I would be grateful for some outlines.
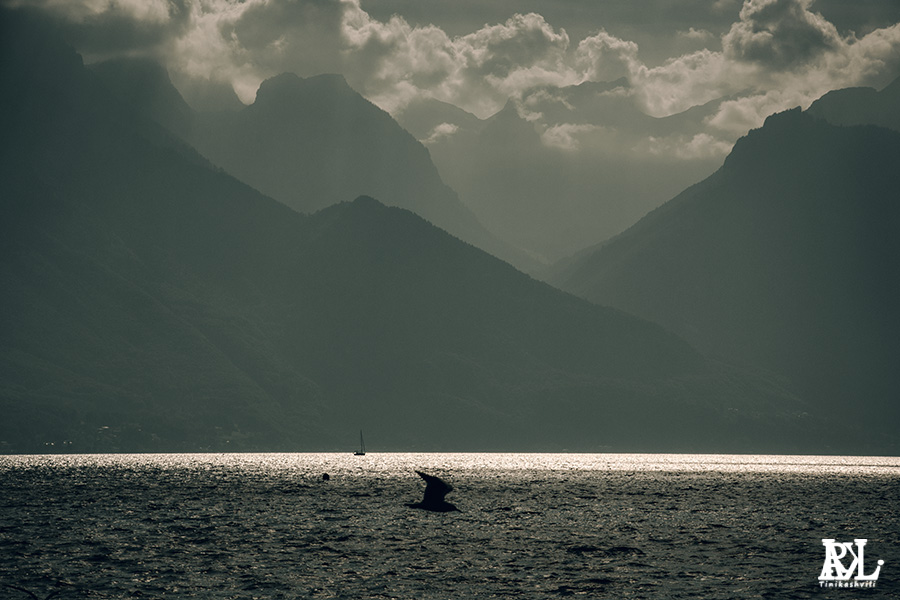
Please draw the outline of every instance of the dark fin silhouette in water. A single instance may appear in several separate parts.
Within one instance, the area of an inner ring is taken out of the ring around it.
[[[420,471],[415,472],[426,481],[426,486],[423,499],[420,503],[410,503],[405,505],[409,507],[421,509],[437,512],[446,512],[459,511],[459,509],[452,504],[445,501],[444,498],[454,488],[436,476],[429,475]]]

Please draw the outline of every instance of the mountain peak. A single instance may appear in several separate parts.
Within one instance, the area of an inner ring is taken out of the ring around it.
[[[259,86],[256,97],[256,103],[277,102],[284,99],[292,99],[308,93],[355,93],[341,74],[323,74],[304,79],[293,73],[285,72],[263,81]]]
[[[766,118],[763,127],[768,129],[779,128],[792,128],[805,121],[810,122],[811,118],[802,112],[800,106],[777,113],[774,113]]]
[[[783,167],[792,164],[793,155],[802,147],[808,146],[817,136],[805,134],[828,127],[827,123],[820,121],[798,107],[768,116],[762,127],[751,131],[737,141],[732,151],[726,158],[723,165],[723,169],[749,169],[760,168],[764,165],[779,165]]]
[[[271,98],[282,97],[289,94],[298,93],[302,84],[302,79],[294,73],[286,72],[264,80],[260,85],[257,91],[256,100],[257,103]]]
[[[516,121],[521,120],[518,109],[514,100],[509,99],[501,110],[496,113],[490,120],[497,120],[501,119],[514,120]]]
[[[365,207],[384,206],[382,203],[370,196],[366,195],[360,195],[354,200],[353,200],[352,204],[359,207]]]
[[[856,125],[875,125],[900,131],[900,112],[897,107],[900,103],[900,77],[880,91],[870,87],[855,87],[831,91],[812,103],[807,112],[830,123],[843,126]]]

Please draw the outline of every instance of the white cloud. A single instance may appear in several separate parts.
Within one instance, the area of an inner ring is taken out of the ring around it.
[[[580,149],[582,142],[581,137],[586,134],[597,134],[603,131],[602,127],[589,124],[575,124],[565,123],[552,126],[546,129],[541,135],[542,143],[547,146],[567,151],[576,151]]]
[[[674,158],[680,160],[696,160],[719,159],[724,158],[730,151],[733,145],[732,141],[720,139],[707,133],[698,133],[694,135],[679,135],[663,137],[650,136],[637,145],[634,149],[636,154],[648,154],[659,157]]]
[[[451,103],[484,118],[536,86],[563,86],[628,77],[632,97],[652,116],[666,116],[721,97],[735,95],[706,125],[716,131],[736,133],[761,124],[767,113],[804,104],[839,86],[879,84],[900,68],[900,24],[870,32],[860,39],[849,33],[843,35],[814,9],[813,0],[745,0],[733,26],[718,41],[707,30],[688,28],[679,38],[707,46],[649,67],[641,59],[639,45],[601,29],[574,44],[565,30],[555,28],[537,13],[517,14],[504,21],[455,38],[435,25],[413,25],[400,16],[378,21],[365,11],[358,0],[7,0],[7,4],[36,6],[91,33],[81,37],[98,48],[107,38],[110,51],[123,51],[121,29],[126,22],[144,36],[131,52],[156,53],[170,69],[187,75],[231,82],[243,101],[252,101],[260,80],[288,70],[304,77],[325,72],[342,72],[354,88],[390,112],[400,110],[413,98],[430,97]],[[564,145],[577,138],[566,129],[551,132],[546,139]],[[729,11],[738,9],[735,1],[717,0],[717,6]],[[529,118],[541,119],[540,112],[530,111]],[[118,34],[101,35],[103,26]]]
[[[401,108],[415,96],[428,96],[452,103],[480,116],[488,116],[503,106],[510,97],[518,97],[525,89],[542,84],[565,85],[578,82],[578,75],[567,63],[568,36],[562,31],[556,31],[538,14],[515,15],[502,24],[486,26],[476,32],[452,39],[442,30],[433,26],[414,27],[397,15],[385,23],[374,20],[361,8],[356,0],[346,0],[342,34],[347,43],[344,54],[349,79],[375,102],[390,111]]]
[[[648,68],[643,65],[638,66],[631,75],[632,86],[635,87],[645,110],[653,116],[666,116],[686,110],[691,107],[737,92],[753,77],[753,69],[727,60],[722,53],[705,49],[670,60],[658,67]]]
[[[690,27],[687,31],[678,31],[677,35],[682,38],[694,41],[703,42],[707,42],[713,40],[716,36],[711,32],[704,29],[695,29],[694,27]]]
[[[884,83],[883,78],[895,76],[900,68],[900,24],[876,30],[861,38],[838,36],[833,26],[808,10],[811,0],[772,0],[757,2],[749,0],[742,11],[742,24],[734,26],[725,38],[726,58],[730,64],[743,68],[753,67],[752,76],[746,79],[749,92],[744,97],[723,103],[718,113],[707,122],[713,127],[739,135],[751,128],[760,127],[769,114],[798,106],[804,108],[830,90],[846,87]],[[771,24],[771,18],[759,19],[768,7],[785,16],[790,25]],[[781,40],[792,27],[806,33],[791,41]],[[759,35],[747,36],[748,25],[756,23]]]
[[[430,145],[436,143],[442,140],[453,136],[457,132],[459,128],[457,125],[449,123],[441,123],[434,128],[426,139],[421,141],[425,144]]]
[[[596,34],[585,39],[580,42],[575,53],[575,63],[585,79],[599,82],[615,80],[622,77],[628,77],[642,66],[638,58],[638,45],[633,42],[620,39],[601,30]]]
[[[260,1],[240,4],[226,0],[208,0],[192,5],[192,27],[182,36],[174,41],[167,55],[168,67],[191,77],[227,81],[231,83],[239,97],[246,103],[252,102],[260,82],[272,73],[267,69],[261,69],[260,61],[254,59],[241,41],[235,30],[236,24],[249,8],[262,5]]]
[[[8,7],[15,8],[26,7],[35,8],[59,15],[77,22],[83,22],[92,18],[103,15],[144,22],[157,23],[166,23],[169,19],[174,3],[166,0],[15,0],[4,2]]]

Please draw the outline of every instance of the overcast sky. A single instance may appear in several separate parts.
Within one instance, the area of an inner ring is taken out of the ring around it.
[[[883,86],[900,73],[900,3],[895,0],[639,0],[515,0],[79,0],[2,0],[6,5],[38,7],[66,24],[72,42],[90,61],[121,54],[155,55],[175,74],[228,80],[245,102],[252,102],[259,81],[286,70],[305,76],[328,72],[342,72],[354,88],[388,111],[396,112],[415,97],[435,97],[486,118],[529,87],[539,84],[566,85],[628,77],[639,106],[653,116],[668,115],[725,95],[742,94],[741,98],[725,104],[710,124],[724,130],[745,131],[774,111],[808,103],[830,89],[859,85]]]

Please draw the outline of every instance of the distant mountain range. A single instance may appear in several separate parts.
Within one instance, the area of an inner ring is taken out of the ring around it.
[[[851,88],[832,91],[816,101],[807,109],[807,113],[836,125],[848,126],[855,125],[876,125],[900,131],[900,76],[879,92],[872,88]]]
[[[114,95],[144,116],[158,122],[199,150],[204,156],[244,182],[299,211],[310,212],[369,193],[385,203],[413,211],[460,238],[505,259],[526,266],[530,263],[525,254],[502,242],[485,229],[441,179],[426,149],[387,114],[352,90],[341,75],[322,75],[304,79],[288,72],[267,80],[260,85],[255,102],[249,106],[224,101],[215,109],[196,111],[185,102],[162,67],[147,59],[118,59],[90,66]],[[199,103],[204,107],[217,106],[207,98]]]
[[[0,175],[4,188],[0,209],[0,445],[7,452],[351,449],[363,427],[371,449],[476,450],[843,451],[871,448],[856,436],[833,437],[843,420],[822,417],[775,380],[705,359],[680,338],[652,323],[574,297],[536,281],[402,209],[388,207],[366,196],[304,216],[237,180],[109,88],[97,70],[86,70],[76,52],[14,15],[4,14],[0,28],[0,81],[7,92],[0,97]],[[350,97],[335,78],[305,81],[288,77],[269,82],[247,116],[309,84]]]
[[[847,90],[826,95],[805,113],[797,109],[769,117],[763,127],[740,139],[720,170],[651,213],[623,234],[558,265],[552,280],[570,292],[657,322],[684,337],[704,353],[777,373],[820,414],[839,416],[849,427],[862,427],[871,433],[895,436],[900,414],[897,392],[900,386],[900,236],[900,168],[900,133],[871,125],[838,127],[812,115],[847,123],[895,123],[900,111],[896,82],[883,92]]]
[[[703,120],[715,114],[723,98],[666,118],[654,118],[641,111],[625,79],[604,83],[589,82],[563,88],[538,86],[487,119],[480,119],[455,107],[435,100],[416,100],[397,115],[398,122],[426,144],[445,181],[458,192],[461,199],[490,230],[509,243],[526,250],[543,263],[552,262],[620,232],[679,191],[717,170],[725,154],[696,154],[691,131],[701,131]]]

